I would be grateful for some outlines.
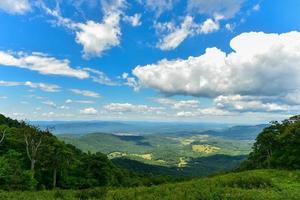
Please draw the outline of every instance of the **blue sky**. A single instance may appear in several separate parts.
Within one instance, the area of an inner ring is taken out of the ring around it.
[[[59,0],[55,1],[3,0],[0,4],[0,112],[14,118],[34,120],[132,120],[210,122],[257,123],[280,119],[299,113],[300,89],[300,27],[299,14],[300,2],[296,0],[278,1],[256,0],[131,0]]]

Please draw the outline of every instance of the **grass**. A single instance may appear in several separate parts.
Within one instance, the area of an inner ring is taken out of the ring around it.
[[[251,171],[248,171],[236,173],[229,173],[227,174],[204,178],[200,178],[190,181],[178,183],[166,184],[157,186],[128,188],[99,188],[84,190],[65,190],[49,191],[27,192],[0,192],[0,199],[16,199],[25,200],[29,199],[34,200],[71,199],[95,199],[118,200],[126,200],[130,199],[145,200],[155,200],[159,199],[166,200],[181,200],[183,199],[192,200],[265,200],[272,199],[279,200],[283,199],[288,200],[296,200],[300,199],[300,171],[268,170],[255,170]]]

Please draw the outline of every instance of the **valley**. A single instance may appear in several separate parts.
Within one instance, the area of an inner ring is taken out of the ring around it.
[[[79,148],[85,152],[103,152],[116,164],[131,169],[133,165],[140,166],[134,169],[139,172],[150,172],[155,174],[189,176],[203,176],[218,172],[231,170],[237,166],[241,161],[245,159],[247,154],[251,151],[251,147],[254,141],[253,139],[262,129],[265,125],[253,126],[239,126],[220,128],[212,128],[207,130],[204,128],[197,130],[192,130],[196,125],[191,125],[191,131],[185,131],[186,125],[181,128],[164,125],[165,132],[157,133],[151,133],[151,127],[148,123],[148,130],[146,134],[139,133],[139,125],[130,124],[130,128],[132,132],[114,133],[115,130],[106,130],[112,133],[103,133],[99,132],[84,134],[57,134],[57,137],[65,142],[73,145]],[[157,132],[156,126],[152,124],[152,132]],[[122,123],[123,128],[128,131],[125,123]],[[68,123],[68,130],[73,126]],[[234,133],[239,133],[237,138]],[[222,161],[221,166],[217,163]],[[161,170],[156,170],[158,166]],[[76,131],[78,127],[76,124]]]

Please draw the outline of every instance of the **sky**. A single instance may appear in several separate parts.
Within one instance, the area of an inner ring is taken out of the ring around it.
[[[300,22],[299,18],[300,0],[275,1],[257,0],[94,0],[0,0],[0,113],[17,119],[36,120],[121,120],[238,123],[259,123],[283,119],[300,113]]]

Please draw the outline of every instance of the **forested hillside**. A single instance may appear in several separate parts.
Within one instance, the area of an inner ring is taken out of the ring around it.
[[[253,147],[253,151],[249,155],[248,160],[242,164],[241,169],[271,168],[292,169],[300,169],[300,116],[295,116],[280,122],[271,122],[270,126],[266,127],[257,137]]]
[[[6,117],[0,114],[0,190],[24,190],[61,188],[64,189],[78,189],[102,186],[123,186],[127,187],[141,185],[151,185],[166,181],[165,178],[139,175],[116,166],[103,153],[85,153],[70,144],[66,144],[58,139],[47,130],[41,130],[24,122],[19,122]]]

